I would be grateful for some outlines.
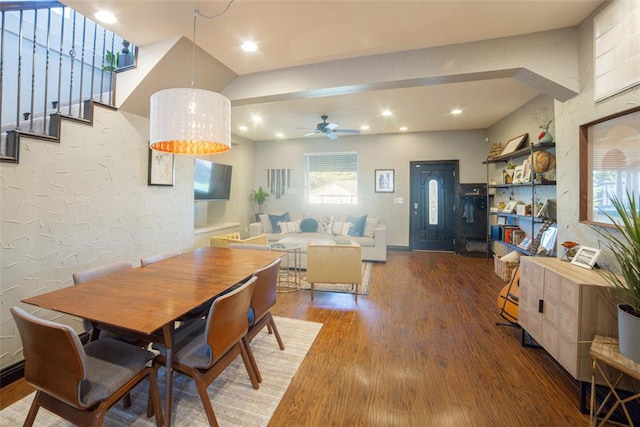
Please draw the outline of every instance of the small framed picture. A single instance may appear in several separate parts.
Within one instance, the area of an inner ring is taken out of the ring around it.
[[[572,264],[588,269],[592,269],[596,262],[602,250],[585,246],[581,246],[576,254],[571,261]]]
[[[524,166],[520,165],[515,167],[513,179],[513,183],[516,184],[524,182]]]
[[[148,174],[148,186],[174,186],[175,168],[175,163],[174,154],[166,153],[149,149]]]
[[[498,225],[505,225],[506,223],[506,217],[502,216],[500,217],[498,217],[497,222]]]
[[[375,193],[393,193],[395,190],[395,186],[394,169],[375,169]]]
[[[517,206],[517,201],[509,201],[506,205],[504,209],[501,211],[504,213],[513,213],[515,210]]]

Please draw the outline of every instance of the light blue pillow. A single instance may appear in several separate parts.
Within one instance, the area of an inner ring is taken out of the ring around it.
[[[303,232],[316,232],[318,229],[318,222],[316,219],[312,218],[307,218],[303,219],[300,225],[300,231]]]
[[[287,212],[281,215],[276,215],[270,214],[268,215],[270,222],[272,226],[272,232],[275,233],[280,233],[281,229],[278,223],[281,222],[290,222],[291,220],[289,212]]]
[[[351,223],[352,225],[349,230],[349,235],[355,237],[363,237],[364,228],[366,223],[367,215],[364,215],[360,217],[354,217],[350,215],[347,218],[346,222]]]

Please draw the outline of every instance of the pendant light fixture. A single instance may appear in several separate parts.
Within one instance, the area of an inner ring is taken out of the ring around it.
[[[154,150],[163,152],[179,154],[214,154],[228,151],[231,147],[230,122],[230,101],[222,95],[214,92],[194,88],[196,21],[199,11],[194,9],[193,29],[192,65],[191,88],[175,88],[158,91],[150,97],[150,138],[149,147]],[[234,0],[232,0],[224,11],[216,16],[223,14]]]

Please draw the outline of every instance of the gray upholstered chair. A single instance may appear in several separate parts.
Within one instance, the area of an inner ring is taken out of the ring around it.
[[[141,266],[145,266],[154,263],[170,258],[180,255],[181,251],[178,249],[174,249],[169,251],[143,258],[141,258]]]
[[[115,339],[107,338],[91,342],[83,347],[78,337],[70,326],[61,324],[38,318],[17,307],[10,308],[22,340],[25,363],[25,381],[37,390],[25,422],[23,426],[32,426],[40,407],[60,416],[77,425],[100,426],[107,411],[136,385],[146,377],[150,383],[150,398],[158,427],[164,425],[155,370],[146,363],[154,358],[154,354],[144,349]]]
[[[237,357],[241,355],[245,366],[254,388],[258,389],[259,385],[253,365],[251,350],[246,339],[248,328],[247,317],[256,280],[253,276],[251,279],[233,290],[215,299],[206,318],[190,322],[176,330],[173,352],[173,364],[174,370],[190,377],[194,380],[210,425],[217,426],[217,421],[206,389]],[[166,364],[166,349],[160,345],[156,345],[160,353],[154,361],[154,368],[161,364]]]

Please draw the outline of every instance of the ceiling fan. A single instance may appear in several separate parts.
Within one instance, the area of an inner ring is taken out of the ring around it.
[[[324,134],[329,138],[333,140],[337,139],[338,137],[335,133],[355,134],[359,134],[361,130],[351,129],[337,129],[339,125],[334,123],[327,123],[328,115],[322,115],[321,118],[323,122],[317,124],[316,129],[309,133],[304,135],[304,137],[310,136],[316,134]]]

